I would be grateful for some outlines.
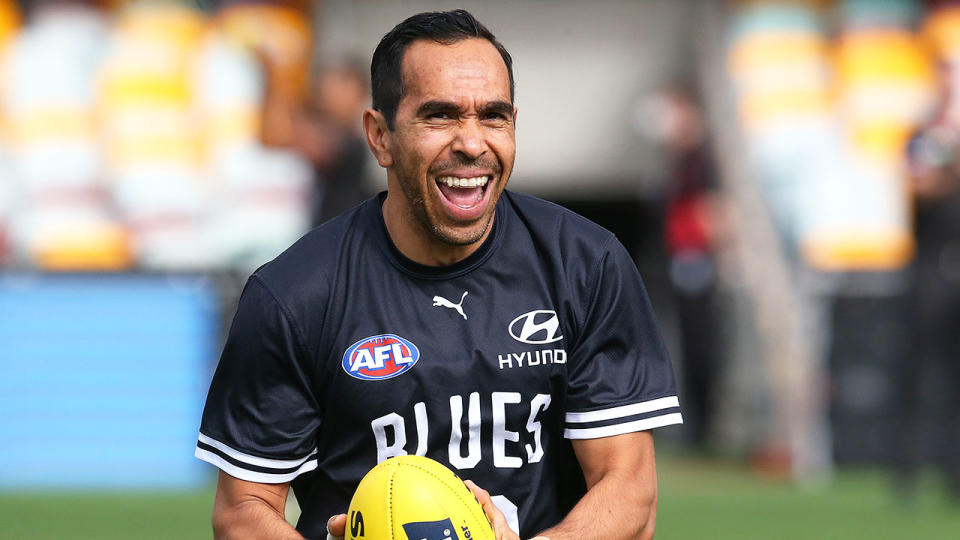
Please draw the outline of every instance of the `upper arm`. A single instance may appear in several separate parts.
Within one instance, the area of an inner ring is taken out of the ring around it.
[[[195,455],[219,468],[235,478],[267,484],[282,484],[317,467],[317,443],[315,435],[321,424],[322,414],[311,364],[303,350],[301,334],[288,312],[258,278],[252,277],[243,292],[219,363],[211,383],[204,409]]]
[[[591,488],[606,476],[612,475],[633,483],[640,489],[655,497],[656,491],[656,474],[653,439],[648,430],[601,438],[571,440],[572,445],[583,472],[587,488]]]
[[[637,268],[624,247],[613,239],[607,247],[595,270],[596,277],[590,290],[583,290],[582,322],[569,329],[573,339],[568,364],[567,392],[564,436],[568,439],[604,439],[682,422],[670,360],[656,324],[655,317]]]
[[[613,525],[614,529],[605,529],[605,534],[625,538],[652,539],[655,531],[657,504],[657,482],[652,435],[648,432],[643,431],[602,438],[574,440],[572,444],[589,489],[584,499],[591,499],[581,510],[589,509],[588,514],[608,525]],[[560,534],[559,538],[568,538]]]

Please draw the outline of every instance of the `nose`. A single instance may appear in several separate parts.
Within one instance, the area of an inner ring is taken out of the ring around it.
[[[452,150],[471,160],[475,160],[485,153],[487,146],[482,127],[477,119],[473,118],[466,118],[459,126],[452,145]]]

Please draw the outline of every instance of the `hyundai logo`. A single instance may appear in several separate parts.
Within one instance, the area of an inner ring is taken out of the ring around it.
[[[534,310],[519,316],[512,321],[508,328],[510,335],[516,340],[524,343],[537,345],[551,343],[562,339],[559,329],[559,322],[556,312],[552,310]]]

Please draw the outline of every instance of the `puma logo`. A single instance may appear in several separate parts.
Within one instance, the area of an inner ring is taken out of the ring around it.
[[[439,296],[433,296],[433,306],[438,306],[453,309],[457,311],[466,321],[467,317],[463,311],[462,306],[464,299],[467,295],[469,291],[465,291],[463,294],[459,303],[455,304],[443,297]]]

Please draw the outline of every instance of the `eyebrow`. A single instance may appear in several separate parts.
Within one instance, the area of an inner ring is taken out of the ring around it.
[[[450,112],[459,113],[461,108],[452,102],[441,100],[432,100],[423,103],[418,108],[416,112],[416,116],[427,116],[441,112],[452,113]],[[493,101],[485,104],[480,108],[480,113],[498,113],[507,116],[512,115],[513,109],[513,105],[504,101]]]
[[[508,117],[512,116],[513,110],[514,108],[512,104],[504,101],[494,101],[486,104],[480,108],[480,113],[497,113]]]
[[[448,113],[453,112],[459,112],[459,107],[452,102],[439,100],[433,100],[423,103],[417,110],[415,115],[419,117],[428,116],[435,113],[444,112]]]

